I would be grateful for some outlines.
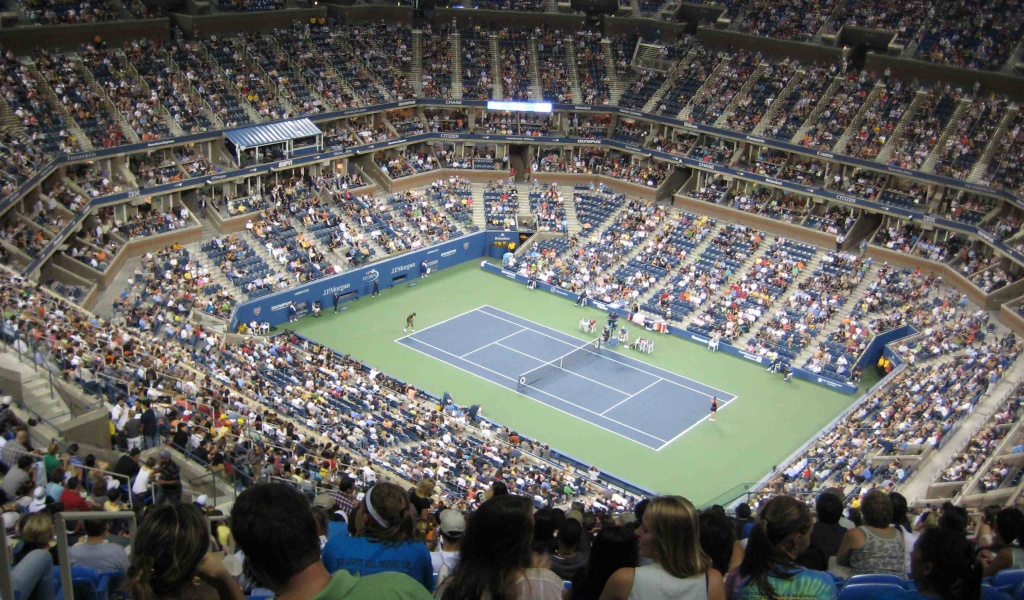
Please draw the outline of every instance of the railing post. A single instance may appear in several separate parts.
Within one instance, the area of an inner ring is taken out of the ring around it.
[[[7,598],[14,598],[13,588],[12,571],[7,562],[8,540],[5,528],[0,528],[0,543],[5,554],[4,559],[4,564],[0,571],[0,597]]]

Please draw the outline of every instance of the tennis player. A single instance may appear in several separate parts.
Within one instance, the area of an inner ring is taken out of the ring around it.
[[[717,397],[713,396],[712,398],[710,410],[710,421],[716,421],[717,412],[719,405]]]
[[[414,319],[417,315],[415,312],[408,315],[406,322],[406,326],[403,330],[403,332],[407,332],[411,329],[415,333],[414,324]]]

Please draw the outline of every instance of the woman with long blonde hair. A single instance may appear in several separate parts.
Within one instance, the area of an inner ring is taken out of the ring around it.
[[[722,574],[712,567],[712,560],[700,545],[698,514],[693,504],[682,496],[659,496],[650,501],[637,532],[640,556],[654,562],[644,566],[619,569],[609,578],[600,600],[725,600],[725,590]]]

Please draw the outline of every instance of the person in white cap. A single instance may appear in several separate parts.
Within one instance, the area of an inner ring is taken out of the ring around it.
[[[431,552],[432,569],[436,579],[436,584],[439,585],[451,572],[457,566],[459,555],[461,539],[466,527],[466,520],[462,512],[452,509],[447,509],[441,512],[438,531],[440,535],[440,543],[436,551]]]
[[[37,486],[33,492],[33,497],[27,508],[29,514],[39,512],[45,509],[47,505],[45,488],[42,486]]]

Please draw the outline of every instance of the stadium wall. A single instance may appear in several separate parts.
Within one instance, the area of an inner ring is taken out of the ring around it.
[[[212,34],[257,31],[265,32],[280,28],[286,28],[295,22],[309,23],[310,19],[327,18],[328,10],[325,5],[314,8],[302,9],[290,9],[241,13],[236,12],[201,15],[173,14],[173,22],[190,39],[200,35],[206,36]]]
[[[812,63],[817,62],[826,64],[839,63],[848,56],[850,50],[843,48],[837,48],[813,43],[790,41],[769,38],[742,33],[736,31],[699,27],[697,33],[698,37],[709,46],[728,47],[735,49],[744,49],[753,53],[759,53],[767,57],[790,58],[799,60],[803,63]]]
[[[1024,335],[1024,316],[1019,311],[1024,304],[1024,296],[1008,303],[1004,304],[1000,307],[1000,318],[1003,323],[1018,335]]]
[[[720,5],[701,4],[686,2],[680,4],[676,14],[678,19],[701,23],[716,23],[718,19],[723,17],[728,18],[726,9]]]
[[[1024,100],[1024,87],[1021,83],[1021,77],[1012,74],[995,71],[970,70],[934,63],[874,53],[868,53],[864,68],[870,72],[883,73],[888,67],[893,74],[909,80],[916,79],[927,83],[938,82],[961,88],[966,92],[973,91],[975,83],[980,83],[982,90],[1005,94],[1016,100]]]
[[[242,303],[235,308],[229,323],[229,331],[236,331],[239,324],[255,321],[276,326],[288,321],[288,307],[291,302],[296,302],[299,317],[311,312],[313,302],[320,301],[325,310],[332,305],[333,293],[341,293],[344,303],[372,293],[373,283],[377,282],[381,289],[413,283],[421,276],[421,266],[424,260],[432,272],[451,267],[486,256],[499,257],[506,252],[509,241],[519,243],[518,231],[487,231],[460,237],[438,245],[373,263],[287,290]]]
[[[767,230],[771,233],[821,247],[828,248],[835,245],[835,236],[795,224],[789,223],[720,205],[701,201],[686,195],[676,194],[673,198],[673,205],[684,210],[701,214],[705,214],[711,218],[720,219],[745,225],[761,230]]]
[[[114,21],[110,22],[44,26],[31,26],[0,29],[0,46],[16,54],[26,54],[44,45],[48,49],[78,48],[80,45],[93,43],[97,37],[111,46],[118,46],[127,41],[143,39],[169,39],[171,19],[166,18]]]
[[[856,385],[826,377],[795,366],[790,366],[794,376],[846,394],[856,394],[858,389]],[[749,353],[740,348],[722,341],[719,346],[719,351],[760,364],[765,364],[765,357]],[[530,280],[524,276],[489,262],[485,262],[480,266],[486,271],[509,279],[525,285]],[[670,324],[667,329],[669,334],[706,346],[710,342],[707,338]],[[537,289],[577,302],[579,295],[557,286],[553,286],[542,282],[537,282]],[[632,313],[622,308],[591,299],[589,299],[587,304],[606,312],[614,312],[627,319]]]

